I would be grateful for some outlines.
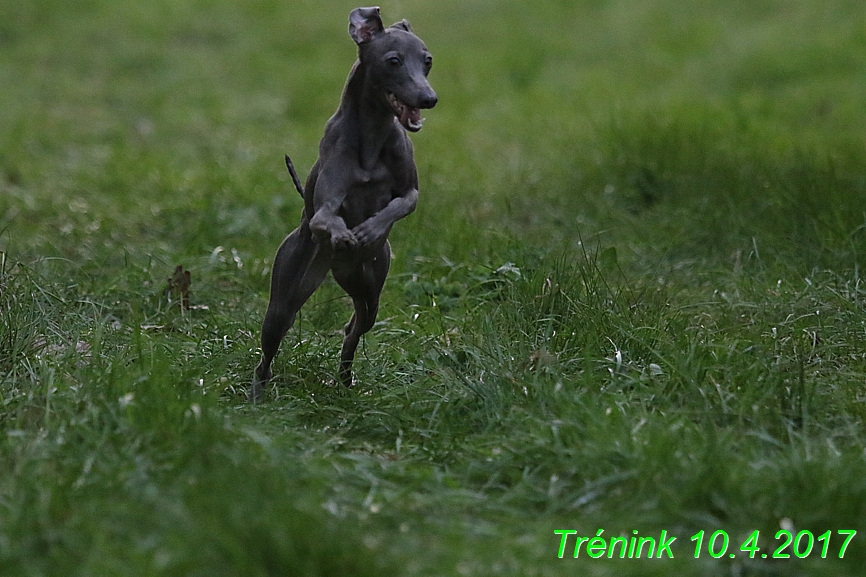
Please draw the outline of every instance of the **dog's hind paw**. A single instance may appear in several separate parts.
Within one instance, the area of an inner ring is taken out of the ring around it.
[[[258,370],[255,373],[250,386],[248,396],[248,401],[254,404],[262,402],[264,398],[267,386],[272,376],[272,372],[268,369],[265,375],[259,377]]]

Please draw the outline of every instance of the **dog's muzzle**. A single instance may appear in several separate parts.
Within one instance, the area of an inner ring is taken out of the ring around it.
[[[425,119],[421,117],[421,108],[433,108],[439,99],[435,96],[425,97],[418,107],[413,107],[402,101],[392,92],[388,92],[386,96],[400,123],[403,127],[412,132],[418,132],[422,127]]]

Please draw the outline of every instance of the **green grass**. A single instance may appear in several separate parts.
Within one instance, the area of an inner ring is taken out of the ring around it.
[[[417,212],[393,229],[394,262],[377,325],[358,349],[356,389],[335,386],[340,335],[351,307],[333,282],[326,283],[303,311],[275,363],[275,386],[264,405],[246,405],[274,250],[300,216],[301,206],[281,162],[287,152],[304,173],[313,163],[323,125],[334,109],[355,53],[344,22],[354,3],[100,0],[0,2],[0,515],[0,575],[856,575],[866,560],[866,395],[866,285],[866,177],[864,171],[866,15],[861,2],[652,0],[396,3],[382,7],[386,21],[408,18],[436,56],[431,80],[441,99],[414,140],[423,192]],[[673,560],[588,559],[557,558],[559,528],[587,536],[676,535]],[[739,547],[758,529],[763,552],[772,554],[780,528],[832,535],[824,560],[820,541],[806,559],[749,560]],[[192,271],[191,310],[184,311],[165,289],[176,264]],[[717,529],[727,531],[735,558],[711,559],[706,544]],[[839,560],[840,529],[860,531]],[[707,534],[700,560],[689,538],[702,529]]]

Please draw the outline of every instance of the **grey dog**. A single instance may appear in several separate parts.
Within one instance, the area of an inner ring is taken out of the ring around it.
[[[319,149],[319,155],[303,188],[287,156],[286,162],[305,204],[299,227],[289,234],[278,250],[273,266],[269,304],[262,327],[262,356],[251,383],[250,400],[259,402],[272,375],[271,364],[284,337],[293,324],[297,313],[331,270],[334,279],[353,300],[354,314],[346,326],[339,371],[340,379],[345,386],[353,385],[352,363],[361,336],[373,327],[378,311],[380,295],[389,269],[391,254],[387,238],[394,223],[414,211],[418,196],[418,180],[412,145],[406,131],[417,132],[422,126],[421,109],[433,108],[439,99],[426,78],[432,66],[432,56],[405,19],[385,29],[378,7],[355,8],[349,15],[349,34],[358,46],[358,59],[350,73],[337,112],[328,120]]]

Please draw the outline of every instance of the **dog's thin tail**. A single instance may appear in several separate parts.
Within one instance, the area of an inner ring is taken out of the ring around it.
[[[303,199],[305,195],[303,186],[299,178],[291,160],[289,156],[285,154],[285,159],[286,165],[295,187],[298,192]]]

